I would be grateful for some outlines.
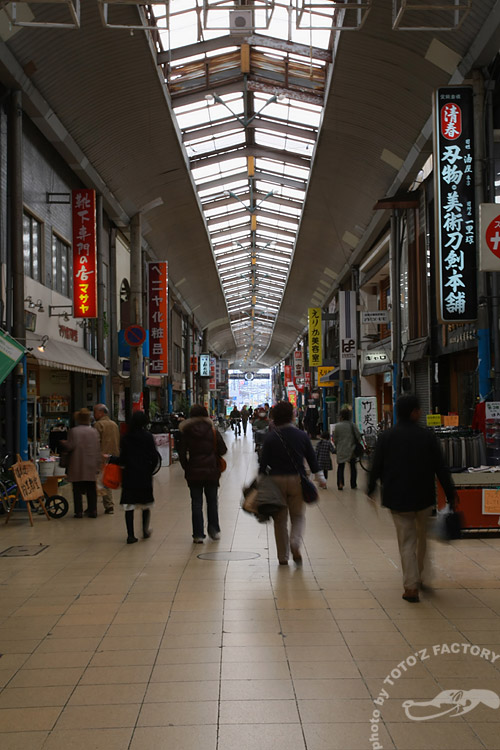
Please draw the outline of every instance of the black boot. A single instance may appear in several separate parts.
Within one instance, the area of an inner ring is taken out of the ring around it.
[[[127,544],[133,544],[139,540],[134,536],[134,510],[129,511],[125,511],[125,516],[127,531],[128,533]]]
[[[142,511],[142,520],[143,538],[146,539],[150,537],[152,532],[149,527],[150,527],[150,522],[151,512],[148,508]]]

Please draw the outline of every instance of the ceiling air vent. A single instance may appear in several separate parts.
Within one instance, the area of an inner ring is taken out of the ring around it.
[[[253,10],[238,10],[230,12],[230,29],[231,33],[244,34],[253,30]]]

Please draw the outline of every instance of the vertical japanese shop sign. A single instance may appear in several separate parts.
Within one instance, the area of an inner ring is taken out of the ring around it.
[[[201,354],[199,360],[199,377],[210,377],[210,354]]]
[[[285,365],[284,368],[284,384],[286,388],[290,383],[292,383],[293,378],[292,377],[292,369],[291,365]]]
[[[474,175],[473,90],[468,86],[439,88],[436,92],[434,105],[434,147],[436,190],[436,220],[439,314],[442,323],[471,321],[477,318],[476,245],[477,240]]]
[[[357,346],[356,307],[356,293],[349,291],[339,291],[339,335],[340,357],[340,370],[357,370]]]
[[[321,308],[308,308],[309,332],[309,365],[313,367],[322,366],[322,313]]]
[[[150,373],[161,374],[168,374],[168,265],[166,261],[148,263],[148,321],[150,344],[150,363],[149,367]]]
[[[73,309],[75,318],[97,318],[97,260],[96,237],[96,210],[95,191],[88,189],[72,190],[73,245]]]
[[[216,357],[210,357],[210,371],[209,390],[214,392],[217,388],[217,384],[216,361]]]
[[[294,373],[295,377],[302,378],[304,373],[303,354],[302,349],[294,350]]]

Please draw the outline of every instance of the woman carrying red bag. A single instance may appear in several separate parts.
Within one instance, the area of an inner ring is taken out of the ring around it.
[[[122,491],[120,503],[124,508],[127,531],[127,544],[132,544],[138,541],[134,532],[134,511],[137,507],[142,509],[142,524],[143,538],[148,539],[151,534],[150,524],[151,508],[154,502],[152,477],[158,463],[158,456],[153,437],[146,429],[148,419],[143,411],[135,411],[131,418],[128,433],[122,437],[120,445],[120,456],[111,458],[111,462],[118,464],[122,467]]]

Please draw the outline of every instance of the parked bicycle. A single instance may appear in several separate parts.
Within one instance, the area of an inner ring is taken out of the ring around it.
[[[376,444],[379,436],[382,431],[388,427],[384,422],[379,422],[376,427],[369,432],[364,432],[362,435],[362,442],[364,450],[363,454],[359,460],[361,467],[368,472],[371,470]]]

